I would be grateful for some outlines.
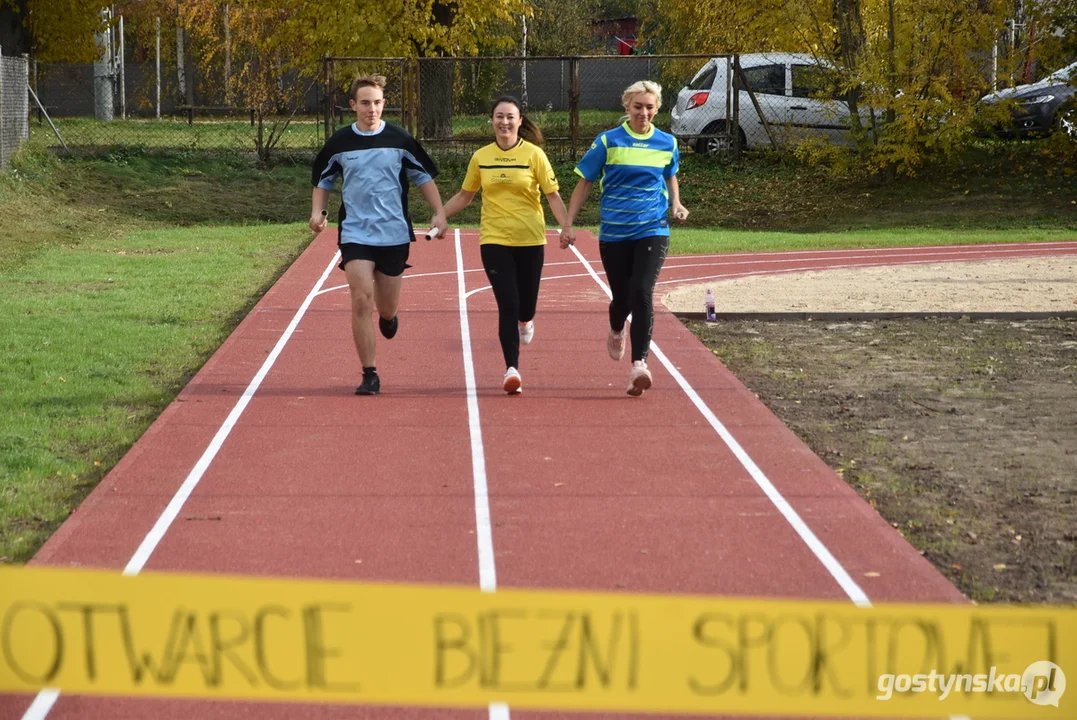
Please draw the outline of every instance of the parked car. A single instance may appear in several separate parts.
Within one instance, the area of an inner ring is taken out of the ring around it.
[[[1018,137],[1048,133],[1054,130],[1061,130],[1077,138],[1077,96],[1077,61],[1049,75],[1038,82],[1001,90],[984,96],[980,102],[992,104],[1005,100],[1012,100],[1012,120],[1009,124],[996,128],[995,133],[1003,137]]]
[[[835,90],[835,67],[811,54],[785,53],[758,53],[739,56],[742,70],[778,143],[800,138],[816,137],[839,143],[849,142],[850,124],[848,103]],[[728,150],[731,140],[730,125],[732,89],[735,85],[738,93],[740,142],[743,148],[769,146],[771,142],[763,123],[748,94],[739,82],[733,84],[733,58],[720,57],[709,60],[679,92],[672,113],[671,132],[703,155]],[[865,122],[871,121],[869,112],[865,107],[861,116]]]

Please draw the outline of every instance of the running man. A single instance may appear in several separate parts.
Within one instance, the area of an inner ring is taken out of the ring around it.
[[[671,210],[675,218],[683,223],[689,214],[680,202],[678,181],[679,155],[677,138],[652,126],[652,121],[661,105],[661,86],[651,81],[638,81],[623,92],[622,103],[628,114],[623,125],[600,134],[578,164],[576,171],[581,177],[571,197],[568,210],[568,224],[561,236],[561,247],[566,248],[576,240],[572,226],[594,183],[601,180],[599,247],[602,263],[612,295],[609,310],[610,331],[607,340],[607,352],[615,361],[622,360],[625,349],[624,324],[631,313],[631,368],[627,390],[629,395],[639,396],[652,385],[652,378],[646,362],[653,328],[653,290],[668,251],[670,233],[667,213]]]
[[[399,331],[398,306],[403,272],[406,268],[414,232],[408,211],[408,180],[417,186],[434,213],[432,223],[443,237],[447,225],[439,192],[434,180],[439,170],[420,145],[405,129],[383,122],[385,77],[378,75],[356,77],[351,86],[349,104],[356,113],[356,122],[337,131],[326,143],[315,160],[312,173],[313,194],[310,227],[316,234],[326,227],[325,209],[337,177],[342,177],[342,201],[338,215],[339,227],[338,246],[342,255],[339,267],[345,272],[351,297],[353,339],[364,372],[356,395],[377,395],[381,388],[376,366],[376,342],[371,315],[376,309],[380,333],[389,340]]]

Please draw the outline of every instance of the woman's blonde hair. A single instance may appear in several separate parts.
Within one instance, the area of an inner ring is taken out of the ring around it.
[[[645,93],[649,93],[655,96],[657,108],[660,108],[662,103],[662,89],[659,84],[648,80],[641,80],[632,84],[625,89],[622,95],[622,105],[627,109],[632,97],[638,94]]]

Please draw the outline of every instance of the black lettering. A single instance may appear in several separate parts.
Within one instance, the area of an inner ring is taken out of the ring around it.
[[[607,689],[610,687],[615,655],[620,635],[622,617],[620,613],[615,613],[608,643],[606,662],[604,666],[596,640],[593,636],[592,620],[589,614],[583,613],[580,618],[580,635],[576,687],[580,689],[586,688],[588,660],[593,662],[595,672],[602,687]]]
[[[816,631],[815,636],[815,644],[812,661],[814,682],[812,689],[813,694],[818,696],[822,693],[824,678],[828,679],[836,695],[843,698],[849,698],[853,697],[853,691],[840,685],[838,681],[838,675],[830,662],[830,657],[837,654],[849,644],[849,625],[841,615],[835,620],[841,632],[839,640],[834,644],[828,645],[827,615],[823,613],[818,613],[815,618]]]
[[[307,606],[302,609],[307,647],[307,681],[308,687],[340,692],[355,691],[359,688],[358,684],[340,684],[328,682],[325,664],[325,659],[338,657],[343,653],[339,647],[330,648],[325,646],[322,613],[331,612],[350,613],[351,607],[345,604],[321,604]]]
[[[214,686],[214,671],[199,631],[197,614],[193,612],[186,612],[179,624],[179,630],[178,639],[173,643],[170,636],[171,652],[165,655],[168,660],[168,665],[162,667],[162,678],[167,682],[173,682],[184,664],[192,662],[199,666],[207,685]]]
[[[476,652],[469,646],[470,634],[468,618],[459,614],[445,615],[438,614],[434,619],[435,649],[435,686],[442,690],[461,686],[469,680],[477,664]],[[468,659],[466,669],[451,680],[446,678],[447,665],[446,656],[447,651],[459,651]],[[450,629],[456,629],[454,636],[450,637],[445,632]]]
[[[575,620],[575,613],[567,612],[563,614],[564,620],[556,642],[551,646],[545,647],[550,653],[544,670],[538,681],[537,688],[544,690],[567,690],[571,687],[567,685],[561,685],[550,687],[550,680],[556,670],[561,656],[569,644],[569,639]],[[545,617],[563,615],[560,613],[549,612],[551,613],[540,613],[540,617]]]
[[[809,648],[816,645],[813,629],[809,621],[805,618],[792,616],[778,616],[773,620],[768,632],[770,639],[768,646],[768,667],[770,679],[773,686],[782,693],[789,695],[801,694],[806,689],[813,686],[815,663],[805,663],[806,667],[805,676],[795,685],[785,685],[779,673],[779,661],[782,655],[779,643],[782,628],[790,623],[800,627],[807,636]]]
[[[49,607],[41,603],[17,602],[11,605],[5,615],[2,627],[3,645],[3,653],[9,667],[24,681],[32,685],[47,684],[55,678],[63,664],[64,654],[64,639],[62,627],[58,615]],[[41,676],[33,675],[20,665],[11,644],[13,628],[16,616],[24,612],[39,612],[49,624],[52,634],[52,663]]]
[[[888,640],[887,672],[892,673],[898,672],[897,667],[897,658],[908,654],[900,651],[903,631],[909,629],[917,632],[924,639],[924,656],[921,666],[924,672],[934,669],[930,659],[936,648],[936,636],[933,632],[933,628],[918,618],[914,617],[902,617],[894,620],[890,625],[890,630]]]
[[[722,614],[707,614],[699,616],[693,626],[693,637],[696,643],[707,648],[712,648],[723,652],[728,662],[728,669],[725,675],[708,684],[694,677],[687,679],[691,691],[699,695],[718,695],[727,691],[736,680],[740,664],[738,649],[720,636],[720,625],[732,632],[735,618]]]
[[[96,654],[93,616],[99,612],[119,612],[121,605],[106,605],[63,603],[58,603],[57,608],[60,612],[71,611],[80,613],[82,617],[86,671],[87,678],[92,681],[96,680]]]
[[[515,650],[514,646],[503,643],[501,639],[501,623],[503,619],[526,619],[526,611],[501,609],[484,613],[479,619],[481,655],[482,659],[480,675],[482,687],[487,688],[507,689],[502,686],[501,677],[502,655]]]
[[[208,621],[211,643],[214,672],[214,686],[223,681],[223,659],[227,658],[240,672],[252,687],[258,687],[258,677],[243,661],[234,650],[248,641],[250,634],[250,629],[246,621],[246,617],[237,612],[223,611],[209,615]],[[222,619],[233,619],[238,629],[237,634],[228,638],[224,638],[221,631]]]
[[[750,613],[739,618],[738,626],[739,666],[740,682],[739,687],[742,692],[748,692],[750,680],[749,664],[748,660],[749,650],[761,648],[771,641],[772,628],[767,617],[757,613]],[[753,632],[753,627],[758,629]]]
[[[135,646],[129,611],[126,606],[121,605],[118,611],[120,622],[121,634],[133,682],[137,685],[142,683],[144,673],[150,673],[158,683],[163,682],[161,675],[162,670],[155,666],[156,661],[148,652],[139,656]],[[178,624],[182,622],[183,613],[175,610],[169,633],[169,640],[162,657],[166,659],[171,655]]]
[[[302,683],[300,680],[289,682],[276,677],[270,671],[266,656],[266,647],[265,628],[266,622],[270,616],[275,616],[287,621],[289,618],[290,612],[288,608],[281,606],[269,606],[259,610],[255,615],[254,628],[255,656],[259,671],[268,685],[278,690],[292,690],[300,687]]]

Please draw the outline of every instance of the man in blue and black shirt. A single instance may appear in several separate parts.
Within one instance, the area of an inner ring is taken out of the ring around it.
[[[399,325],[397,314],[401,284],[414,232],[408,210],[408,182],[416,184],[434,213],[433,223],[443,236],[447,224],[436,184],[437,168],[421,146],[406,130],[382,121],[385,78],[378,75],[358,77],[351,85],[349,104],[356,113],[355,123],[334,133],[317,156],[312,171],[313,195],[310,228],[318,233],[326,227],[325,209],[337,178],[342,177],[342,201],[338,215],[339,229],[340,268],[345,272],[351,294],[353,339],[363,368],[363,379],[355,394],[372,395],[380,393],[380,382],[375,363],[375,337],[370,313],[377,309],[379,330],[387,340],[395,336]]]

